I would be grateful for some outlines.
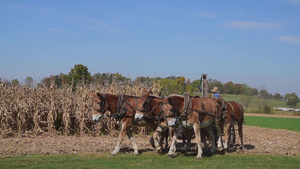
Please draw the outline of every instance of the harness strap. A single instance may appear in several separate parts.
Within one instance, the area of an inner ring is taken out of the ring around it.
[[[193,110],[200,114],[208,115],[212,116],[216,116],[216,115],[209,112],[198,110],[194,109],[196,110]]]
[[[125,107],[123,106],[125,101],[125,97],[124,95],[120,95],[119,93],[118,98],[119,96],[118,103],[116,113],[109,115],[107,116],[109,117],[113,117],[117,119],[120,119],[124,117],[127,112],[127,109],[125,105]],[[124,111],[121,110],[123,109]]]
[[[191,110],[192,110],[191,97],[191,96],[185,94],[184,97],[184,108],[182,112],[176,119],[176,120],[178,123],[180,119],[184,117],[188,119],[189,117],[188,111]]]

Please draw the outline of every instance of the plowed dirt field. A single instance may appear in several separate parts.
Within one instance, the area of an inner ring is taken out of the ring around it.
[[[89,136],[59,136],[61,135],[51,136],[44,135],[40,136],[31,136],[7,138],[0,138],[0,156],[24,155],[31,154],[56,154],[65,153],[69,154],[76,153],[92,153],[111,152],[116,144],[117,138],[109,136],[101,136],[97,137]],[[237,150],[231,153],[261,154],[285,155],[292,156],[300,156],[300,132],[297,132],[285,130],[271,129],[249,126],[244,126],[244,143],[245,147],[243,151],[237,148]],[[140,153],[150,151],[154,151],[149,142],[150,136],[142,135],[135,135],[135,139],[138,145]],[[121,153],[133,153],[132,145],[127,137],[126,137],[122,144]],[[237,144],[240,144],[240,140],[237,133]],[[191,151],[195,151],[195,146],[191,146]]]

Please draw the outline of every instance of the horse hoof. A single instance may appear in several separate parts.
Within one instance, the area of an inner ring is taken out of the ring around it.
[[[170,158],[174,158],[176,156],[173,154],[168,154],[169,159]]]
[[[161,154],[163,150],[161,149],[163,148],[158,148],[160,149],[156,149],[156,152],[160,154]]]
[[[195,158],[199,159],[202,159],[202,156],[198,156]]]
[[[118,153],[113,152],[112,151],[111,156],[114,156]]]
[[[134,153],[135,156],[139,156],[139,153]]]

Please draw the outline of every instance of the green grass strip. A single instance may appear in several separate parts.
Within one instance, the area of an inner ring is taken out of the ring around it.
[[[157,169],[161,168],[168,169],[178,169],[182,168],[186,169],[207,168],[232,168],[230,169],[239,168],[270,168],[274,169],[281,168],[287,168],[291,169],[300,167],[300,157],[281,156],[263,155],[228,154],[224,155],[214,155],[210,157],[204,157],[203,159],[199,160],[195,158],[195,154],[187,155],[183,155],[181,154],[174,158],[170,158],[166,155],[159,155],[151,152],[142,154],[139,156],[135,156],[132,154],[122,154],[112,157],[108,154],[78,155],[36,155],[22,156],[0,157],[0,169],[23,168],[33,169],[48,168],[62,168],[66,169],[71,168],[83,168],[81,169],[96,168],[107,169],[109,168],[124,169],[128,168],[133,169]]]
[[[255,126],[267,128],[278,129],[285,129],[293,131],[297,131],[300,132],[300,118],[285,118],[267,117],[260,117],[250,116],[246,116],[245,119],[245,123],[243,124],[250,126]]]

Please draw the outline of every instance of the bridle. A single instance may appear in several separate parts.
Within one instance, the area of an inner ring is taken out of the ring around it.
[[[124,117],[132,117],[130,116],[125,116],[127,112],[134,112],[136,109],[133,108],[131,104],[127,101],[126,95],[122,94],[124,95],[118,95],[118,103],[116,112],[112,114],[106,116],[111,117],[113,117],[117,119],[122,119]],[[112,112],[112,110],[109,101],[108,101],[106,96],[104,92],[102,95],[101,93],[100,100],[102,100],[98,103],[100,107],[100,109],[92,108],[96,111],[103,114],[104,113],[108,110],[108,111]],[[107,103],[108,105],[107,110],[105,110],[105,107]],[[127,108],[127,104],[131,109],[132,110],[128,110]],[[134,96],[137,105],[138,101],[137,100]]]
[[[152,99],[154,99],[154,97],[149,97],[145,100],[147,101],[143,104],[143,108],[142,110],[138,110],[144,113],[144,118],[146,119],[150,119],[150,120],[154,119],[158,121],[163,121],[165,118],[165,114],[163,110],[163,105],[166,103],[162,102],[158,102],[158,103],[154,108],[151,103]],[[160,110],[158,114],[156,115],[154,114],[158,107],[159,109],[160,107]],[[151,116],[148,115],[152,114],[151,115]],[[149,110],[151,111],[146,111]]]
[[[104,110],[106,103],[107,98],[105,94],[104,93],[100,95],[102,96],[100,97],[101,101],[98,103],[96,104],[99,104],[100,108],[101,109],[97,109],[93,107],[94,110],[100,113],[105,113],[105,110]],[[109,102],[107,102],[108,104],[108,110],[112,109],[110,107],[110,106]]]
[[[169,111],[173,112],[173,113],[167,116],[165,116],[166,118],[169,117],[176,118],[176,123],[178,123],[181,118],[189,118],[189,113],[192,109],[191,98],[189,95],[184,95],[184,107],[181,113],[178,112],[180,112],[178,106],[175,104],[170,104],[172,105],[172,109]]]

